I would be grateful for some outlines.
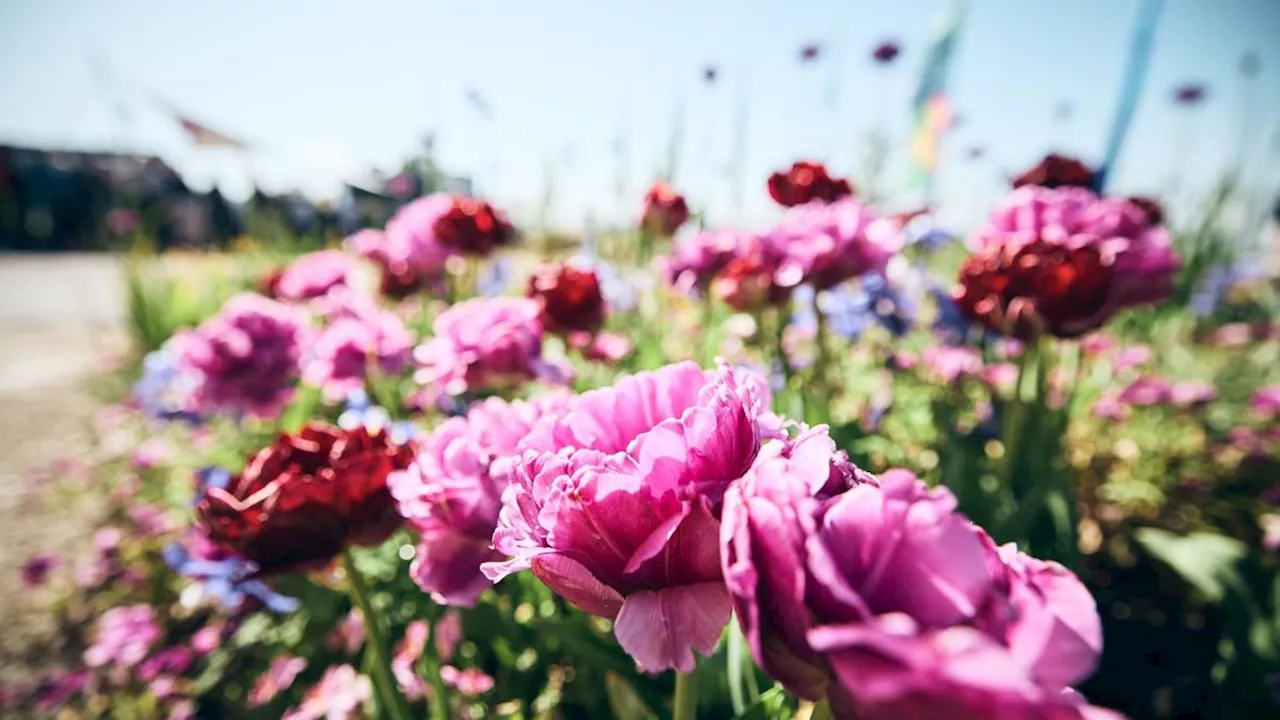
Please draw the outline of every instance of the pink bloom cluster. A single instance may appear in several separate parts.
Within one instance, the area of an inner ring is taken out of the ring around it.
[[[307,692],[301,704],[283,715],[281,720],[345,720],[364,716],[363,710],[372,698],[372,686],[369,678],[355,670],[352,666],[343,664],[327,669],[320,681]]]
[[[290,399],[303,351],[311,336],[309,318],[300,310],[255,294],[246,293],[231,298],[217,314],[196,328],[175,338],[180,365],[185,372],[190,372],[197,382],[190,398],[194,411],[201,414],[220,411],[274,418]]]
[[[275,295],[278,299],[288,301],[302,301],[323,297],[333,289],[347,286],[354,266],[353,259],[345,253],[337,250],[325,250],[302,255],[283,270],[274,286]]]
[[[876,720],[907,717],[1070,719],[1112,717],[1110,713],[1089,706],[1068,687],[1091,673],[1101,649],[1101,626],[1092,597],[1075,576],[1057,564],[1026,557],[1011,546],[997,548],[983,531],[957,512],[955,498],[945,488],[929,489],[908,471],[890,471],[877,478],[855,476],[845,487],[831,481],[834,445],[824,432],[811,430],[791,443],[767,444],[752,469],[726,496],[722,525],[724,575],[756,660],[774,677],[804,698],[828,697],[837,716]]]
[[[155,642],[161,638],[161,632],[155,620],[154,608],[146,603],[128,606],[114,607],[103,613],[98,623],[98,632],[94,642],[84,653],[84,663],[90,667],[101,667],[109,665],[124,668],[132,668],[144,660]]]
[[[470,606],[490,584],[479,570],[482,563],[502,559],[491,548],[491,539],[498,520],[502,493],[507,487],[520,444],[540,418],[562,409],[568,397],[554,393],[535,402],[507,402],[493,397],[473,406],[465,416],[449,418],[418,442],[416,457],[410,468],[391,474],[387,483],[400,512],[421,538],[410,570],[416,582],[438,602]]]
[[[769,395],[763,378],[724,367],[708,373],[693,363],[680,363],[620,380],[617,384],[575,396],[564,412],[540,421],[525,442],[526,449],[514,467],[493,539],[494,547],[512,560],[484,564],[484,573],[494,582],[513,572],[528,570],[569,601],[590,613],[614,619],[614,631],[623,648],[647,671],[694,668],[693,650],[710,654],[732,612],[720,570],[717,546],[721,500],[729,485],[747,471],[765,435],[776,430],[764,417]]]
[[[422,385],[432,385],[449,395],[509,388],[534,379],[562,382],[567,379],[570,370],[546,362],[542,357],[543,328],[539,319],[540,308],[537,302],[526,298],[497,297],[471,299],[454,305],[437,316],[433,325],[433,336],[414,350],[414,359],[419,366],[414,379]]]
[[[1116,400],[1122,405],[1146,407],[1153,406],[1166,406],[1184,408],[1206,404],[1216,399],[1216,389],[1212,384],[1202,381],[1170,381],[1157,376],[1143,376],[1138,378],[1120,392]]]
[[[450,252],[437,238],[434,228],[437,221],[448,213],[453,203],[452,197],[444,193],[436,193],[416,200],[402,207],[388,220],[384,231],[363,230],[347,239],[347,249],[399,274],[408,273],[428,277],[441,275]]]
[[[751,241],[751,236],[745,231],[726,229],[705,229],[678,236],[673,244],[672,253],[669,257],[659,258],[656,263],[660,272],[672,286],[685,290],[696,288],[704,292],[708,289],[713,279],[734,259],[740,256]]]
[[[361,296],[347,295],[332,304],[326,311],[328,323],[320,333],[303,365],[302,378],[309,384],[321,387],[327,400],[333,402],[343,399],[353,391],[363,388],[371,367],[384,374],[398,373],[409,363],[415,339],[398,315],[377,306],[373,301]]]
[[[766,235],[767,242],[781,258],[776,275],[777,283],[787,288],[807,283],[818,289],[826,289],[869,272],[883,272],[888,261],[901,249],[903,241],[899,225],[891,219],[879,217],[873,210],[851,195],[831,202],[814,201],[788,209],[779,224]]]

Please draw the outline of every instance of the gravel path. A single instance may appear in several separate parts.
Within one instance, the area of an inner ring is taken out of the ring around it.
[[[46,616],[34,611],[39,601],[21,590],[19,571],[28,556],[39,551],[59,552],[73,565],[76,551],[84,546],[91,526],[89,517],[42,501],[37,478],[57,461],[84,457],[91,448],[91,422],[97,403],[88,379],[103,370],[125,351],[123,287],[115,258],[97,255],[19,256],[0,254],[0,549],[0,628],[0,671],[9,676],[41,663],[41,643],[53,630]]]

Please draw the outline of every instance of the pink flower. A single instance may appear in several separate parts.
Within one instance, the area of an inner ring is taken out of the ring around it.
[[[129,606],[114,607],[106,611],[99,620],[97,637],[94,642],[84,653],[84,662],[90,667],[102,667],[110,664],[118,667],[131,668],[143,660],[154,643],[161,638],[161,632],[155,621],[154,609],[150,605],[138,604]]]
[[[278,655],[273,658],[265,672],[260,675],[248,695],[248,703],[250,707],[256,707],[269,703],[282,692],[290,687],[298,675],[306,668],[308,663],[305,658],[287,655]]]
[[[843,197],[830,203],[815,201],[788,209],[781,222],[765,236],[765,242],[783,257],[775,278],[778,285],[789,288],[802,284],[812,284],[818,289],[825,289],[869,272],[883,272],[887,263],[902,247],[903,241],[897,224],[890,219],[878,217],[871,209],[854,197]]]
[[[1250,407],[1253,412],[1261,416],[1270,418],[1280,414],[1280,384],[1258,388],[1254,393],[1250,401]]]
[[[446,193],[436,193],[416,200],[402,207],[387,221],[383,245],[368,255],[385,266],[407,265],[418,270],[434,274],[443,271],[444,263],[453,252],[441,242],[434,229],[438,221],[448,215],[453,206],[453,197]]]
[[[328,402],[336,402],[347,397],[352,391],[363,389],[370,367],[375,367],[382,375],[399,373],[407,364],[412,353],[413,336],[405,327],[398,315],[370,304],[355,309],[348,309],[331,321],[320,334],[303,368],[303,381],[322,388]]]
[[[670,257],[659,258],[658,267],[660,272],[672,286],[686,291],[696,289],[705,293],[715,276],[728,265],[730,261],[741,255],[744,248],[751,242],[751,236],[745,232],[733,229],[708,229],[683,234],[675,239]]]
[[[190,667],[194,660],[194,654],[189,648],[177,646],[161,650],[142,661],[138,668],[138,678],[145,682],[150,682],[162,676],[172,677],[181,675]]]
[[[964,377],[977,376],[983,369],[982,358],[978,351],[968,347],[934,346],[924,350],[921,358],[923,366],[934,376],[945,384],[951,384]]]
[[[836,453],[835,444],[823,428],[802,431],[795,440],[767,442],[748,473],[726,493],[721,527],[722,569],[743,631],[758,662],[767,673],[807,700],[823,698],[828,676],[820,656],[810,648],[806,637],[812,615],[805,602],[812,589],[805,571],[807,517],[811,517],[818,505],[859,482],[875,482],[874,478],[857,469]]]
[[[444,684],[457,690],[462,694],[468,696],[476,696],[486,693],[494,687],[494,679],[479,669],[473,667],[461,670],[451,665],[441,666],[440,675],[441,679]]]
[[[1169,390],[1169,401],[1173,406],[1181,408],[1207,404],[1213,401],[1216,397],[1216,388],[1211,384],[1204,381],[1190,380],[1188,381],[1178,381],[1171,384]]]
[[[433,641],[438,659],[445,663],[451,660],[458,643],[463,639],[463,630],[461,614],[455,608],[446,611],[436,623]]]
[[[1118,346],[1117,341],[1111,336],[1103,332],[1096,332],[1081,339],[1080,344],[1081,350],[1086,354],[1092,356],[1098,356],[1107,354],[1115,350]]]
[[[299,310],[254,294],[240,294],[228,301],[218,314],[195,329],[176,338],[181,365],[193,372],[200,380],[191,399],[198,413],[222,411],[273,418],[290,399],[293,391],[292,382],[298,375],[302,348],[310,341],[309,319]]]
[[[352,667],[346,664],[328,668],[318,683],[309,690],[300,706],[285,713],[280,720],[344,720],[362,716],[361,712],[372,697],[372,688],[369,678],[359,673]]]
[[[1122,720],[1117,713],[1085,705],[1081,697],[1070,691],[1038,684],[1008,650],[977,629],[961,626],[930,630],[909,615],[892,612],[865,623],[817,627],[809,633],[810,643],[826,655],[842,692],[832,700],[838,716],[848,715],[863,720],[901,720],[905,718],[947,718],[951,720]]]
[[[332,629],[326,634],[325,641],[326,646],[334,650],[342,649],[347,655],[353,655],[364,645],[365,633],[361,611],[357,608],[352,608],[349,613],[336,623]]]
[[[1093,406],[1092,411],[1094,416],[1104,420],[1121,421],[1128,417],[1129,412],[1126,404],[1122,402],[1117,395],[1108,393],[1103,395],[1097,399]]]
[[[579,350],[585,359],[610,364],[615,363],[629,356],[634,350],[632,342],[624,336],[612,333],[598,333],[593,336],[586,333],[570,333],[566,339],[569,345]]]
[[[1143,376],[1136,379],[1121,392],[1118,398],[1120,403],[1132,406],[1143,407],[1156,406],[1168,404],[1170,400],[1171,387],[1169,382],[1162,378],[1154,376]]]
[[[396,645],[390,665],[397,682],[407,698],[414,700],[426,697],[429,692],[429,686],[415,671],[414,666],[425,650],[427,640],[431,628],[425,620],[414,620],[406,628],[404,638]]]
[[[146,440],[137,446],[130,458],[130,464],[133,469],[143,471],[151,469],[165,462],[172,455],[172,445],[166,438],[158,437]]]
[[[201,628],[192,635],[190,642],[191,649],[198,655],[207,655],[221,646],[224,625],[218,624],[211,624]]]
[[[414,359],[420,366],[414,379],[421,384],[437,384],[446,394],[457,395],[468,392],[508,388],[536,378],[562,382],[568,373],[545,362],[541,356],[543,330],[538,318],[541,308],[529,298],[472,298],[457,304],[437,316],[433,325],[434,335],[414,350]]]
[[[286,301],[301,301],[322,297],[335,288],[346,286],[354,266],[353,259],[348,255],[338,250],[325,250],[302,255],[284,269],[274,287],[276,298]]]
[[[1018,367],[1012,363],[1005,362],[989,365],[983,368],[980,374],[983,380],[997,392],[1008,394],[1014,390],[1019,374]]]
[[[22,585],[28,589],[43,586],[47,581],[49,576],[61,563],[61,557],[52,553],[40,553],[30,557],[24,564],[21,571]]]
[[[530,449],[516,464],[493,540],[495,549],[514,558],[506,563],[486,563],[481,569],[495,582],[511,573],[528,569],[552,589],[587,612],[614,619],[614,631],[621,645],[646,671],[693,670],[693,650],[710,654],[731,614],[731,603],[722,579],[717,542],[721,501],[730,484],[747,472],[767,430],[760,418],[769,401],[765,379],[724,366],[710,373],[687,361],[622,379],[616,385],[580,394],[562,416],[541,423],[525,442]]]
[[[1112,368],[1114,372],[1119,373],[1139,366],[1148,364],[1153,359],[1153,352],[1149,346],[1140,344],[1127,346],[1120,348],[1112,362]]]
[[[972,252],[961,271],[954,299],[966,314],[1002,334],[1028,339],[1047,333],[1060,337],[1077,337],[1098,327],[1122,308],[1159,302],[1170,296],[1174,274],[1181,263],[1163,226],[1151,225],[1141,207],[1121,198],[1099,198],[1086,188],[1026,186],[1013,191],[992,213],[987,224],[970,241]]]
[[[475,405],[466,416],[447,419],[419,442],[416,458],[408,469],[391,474],[387,483],[402,516],[419,532],[420,541],[411,569],[415,581],[439,603],[470,606],[491,585],[480,572],[481,563],[502,559],[491,548],[492,536],[498,521],[502,492],[508,485],[510,471],[520,443],[540,417],[565,405],[565,396],[554,395],[534,402],[506,402],[495,397]]]

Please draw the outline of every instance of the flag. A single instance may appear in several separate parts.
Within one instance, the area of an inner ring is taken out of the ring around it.
[[[226,147],[243,150],[248,148],[247,144],[222,133],[215,131],[200,123],[182,115],[174,115],[177,121],[195,145],[203,147]]]
[[[942,136],[954,121],[954,112],[946,91],[947,77],[952,56],[966,8],[964,2],[958,1],[952,4],[943,18],[927,51],[925,60],[912,102],[916,125],[910,144],[913,183],[925,189],[926,195],[931,193],[932,180],[938,164]]]
[[[1121,84],[1116,108],[1103,159],[1095,173],[1094,180],[1095,190],[1102,193],[1121,150],[1134,113],[1145,77],[1155,30],[1163,5],[1163,0],[1145,0],[1139,11],[1138,19],[1132,36],[1126,73]]]

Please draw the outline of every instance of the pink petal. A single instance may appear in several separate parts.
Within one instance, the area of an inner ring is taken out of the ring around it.
[[[614,589],[602,583],[582,564],[556,552],[536,556],[531,563],[532,570],[539,579],[554,591],[576,606],[589,613],[612,619],[617,616],[624,605],[623,597]]]
[[[691,672],[695,666],[694,649],[705,655],[711,654],[731,616],[732,606],[728,591],[722,583],[704,583],[660,589],[656,591],[640,591],[628,595],[615,621],[615,635],[622,646],[644,670],[652,673],[672,668],[682,672]]]

